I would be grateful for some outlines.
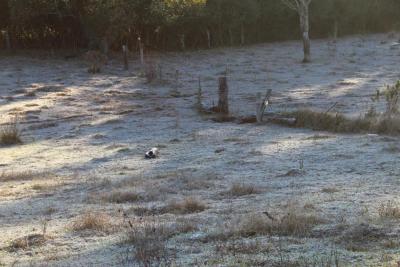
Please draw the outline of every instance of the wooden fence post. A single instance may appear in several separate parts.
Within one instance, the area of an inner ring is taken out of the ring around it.
[[[127,45],[123,45],[122,49],[123,51],[124,65],[124,69],[127,70],[129,69],[128,56],[128,49]]]
[[[196,105],[198,110],[202,110],[203,109],[202,104],[202,92],[201,79],[199,76],[198,81],[198,88],[197,97],[197,101]]]
[[[209,49],[211,49],[211,33],[209,29],[206,30],[207,40],[207,44]]]
[[[140,61],[143,68],[144,65],[144,49],[143,44],[141,40],[141,37],[138,37],[139,50],[140,56]]]
[[[9,33],[6,29],[5,31],[2,31],[2,35],[4,36],[6,49],[9,50],[11,49],[11,45]]]
[[[229,114],[229,104],[228,100],[229,90],[227,82],[227,77],[225,76],[221,77],[219,77],[219,97],[218,104],[217,108],[219,113],[228,114]]]

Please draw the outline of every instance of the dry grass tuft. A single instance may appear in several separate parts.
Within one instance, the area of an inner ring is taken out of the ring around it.
[[[259,240],[249,240],[235,239],[230,241],[217,243],[216,246],[216,252],[221,255],[230,254],[234,255],[241,254],[256,255],[260,253],[266,252],[270,252],[271,248],[262,244]]]
[[[148,216],[152,216],[156,215],[160,213],[158,209],[154,207],[146,208],[148,207],[135,207],[128,210],[131,212],[133,212],[134,215],[141,217]]]
[[[384,242],[383,240],[382,246],[385,248],[390,249],[394,249],[399,247],[400,245],[400,243],[398,241],[392,240],[385,240]]]
[[[213,182],[210,180],[215,179],[216,179],[216,177],[212,175],[208,176],[193,176],[192,174],[182,173],[178,173],[176,177],[176,178],[170,180],[170,187],[175,188],[181,190],[189,190],[187,191],[200,190],[209,189],[213,187]]]
[[[45,211],[44,209],[43,214],[48,216],[54,214],[56,211],[57,213],[57,208],[49,206],[50,207],[45,208]]]
[[[168,250],[166,244],[169,238],[176,234],[174,227],[168,225],[157,223],[145,223],[139,227],[134,227],[129,230],[127,234],[127,238],[125,242],[126,243],[134,246],[135,248],[133,255],[134,260],[139,262],[141,266],[169,266],[171,259],[173,256]]]
[[[191,197],[187,198],[182,201],[177,202],[177,201],[170,202],[168,205],[163,208],[163,213],[182,214],[188,214],[192,213],[201,212],[205,210],[206,209],[206,205],[201,201]]]
[[[212,239],[227,240],[232,237],[250,237],[260,235],[296,236],[301,237],[308,236],[316,225],[324,223],[322,219],[313,214],[304,214],[294,209],[288,209],[284,216],[278,217],[266,216],[259,214],[250,214],[238,220],[233,221],[229,224],[223,226],[219,231],[221,232],[212,233],[207,239]]]
[[[245,218],[240,221],[238,227],[235,231],[236,235],[246,237],[258,235],[263,235],[272,234],[273,230],[273,227],[274,223],[268,219],[258,214],[251,214]]]
[[[300,214],[294,210],[290,210],[287,214],[277,219],[273,220],[268,219],[262,216],[257,215],[253,215],[246,218],[240,223],[238,230],[241,236],[252,236],[262,234],[273,234],[287,236],[307,236],[315,225],[318,225],[324,221],[314,215],[310,215]]]
[[[42,176],[46,174],[39,174],[28,171],[24,172],[17,172],[19,173],[11,172],[4,172],[0,174],[0,180],[1,182],[16,181],[31,180],[39,176]]]
[[[231,186],[231,187],[227,192],[227,193],[229,196],[238,197],[246,195],[256,194],[260,192],[254,185],[249,185],[236,183]]]
[[[298,110],[287,115],[294,117],[296,121],[294,127],[309,128],[315,130],[321,130],[335,132],[353,133],[362,132],[370,132],[373,128],[374,123],[372,119],[368,118],[349,119],[344,116],[340,114],[336,114],[320,112],[316,112],[311,110]]]
[[[285,216],[281,217],[278,221],[273,224],[273,232],[282,235],[287,235],[304,236],[308,234],[316,224],[317,225],[322,223],[325,221],[320,218],[314,215],[301,214],[291,209]]]
[[[15,119],[10,122],[6,124],[0,126],[0,145],[12,145],[21,144],[22,142],[20,135],[20,131],[18,127],[17,119]]]
[[[353,225],[347,228],[339,239],[345,246],[347,250],[352,251],[367,251],[371,247],[373,243],[383,240],[387,239],[386,231],[388,231],[383,228],[379,228],[365,223],[360,223],[362,224]]]
[[[46,237],[42,234],[34,234],[19,238],[18,238],[12,241],[10,247],[9,245],[9,249],[13,251],[17,250],[22,249],[22,250],[27,249],[31,247],[43,245],[46,241]]]
[[[33,184],[31,188],[36,191],[40,191],[45,190],[48,188],[46,185],[38,184]]]
[[[310,110],[299,110],[285,115],[295,118],[294,127],[310,128],[314,130],[322,130],[334,132],[349,133],[372,133],[396,135],[400,134],[400,104],[399,100],[400,92],[400,80],[397,83],[391,86],[387,86],[383,92],[386,102],[386,111],[382,114],[375,113],[375,108],[373,107],[362,116],[356,119],[349,118],[337,113],[321,112],[317,112]],[[376,97],[371,99],[378,102],[381,94],[378,89]],[[285,122],[276,121],[278,123],[285,124]]]
[[[327,188],[323,188],[322,191],[324,193],[335,193],[340,191],[338,188],[334,187],[325,187]]]
[[[105,194],[100,198],[104,201],[105,201],[113,203],[123,203],[134,202],[138,201],[142,199],[141,195],[136,192],[130,191],[113,191],[113,192]]]
[[[400,219],[400,206],[398,203],[390,200],[385,203],[382,203],[378,208],[378,213],[381,218],[387,218],[396,219]]]
[[[26,90],[26,93],[25,91],[24,96],[28,97],[32,97],[36,96],[36,92],[33,90]]]
[[[397,116],[388,117],[384,116],[378,117],[374,117],[366,116],[355,119],[351,119],[339,114],[326,113],[309,110],[299,110],[285,115],[295,118],[295,122],[294,125],[290,124],[286,124],[287,126],[292,126],[302,128],[308,128],[320,131],[327,131],[341,133],[372,133],[396,135],[400,134],[400,118]],[[284,122],[277,122],[279,124],[285,124]]]
[[[109,231],[112,225],[111,222],[111,218],[106,214],[97,212],[95,213],[89,212],[77,217],[72,223],[70,228],[74,231],[78,231],[93,230],[98,231],[105,232]]]
[[[185,218],[178,218],[176,222],[177,228],[177,232],[180,233],[188,233],[193,232],[198,230],[198,225],[195,221]]]

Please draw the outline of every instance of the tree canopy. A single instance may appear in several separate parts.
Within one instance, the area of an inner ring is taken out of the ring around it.
[[[234,45],[299,38],[298,18],[296,12],[286,7],[281,1],[273,0],[0,0],[0,30],[8,31],[13,47],[20,48],[97,48],[105,39],[111,48],[119,49],[123,43],[134,49],[138,37],[141,37],[145,44],[156,49],[169,50],[180,49],[182,39],[188,48],[205,48],[210,42],[214,46]],[[400,0],[320,0],[311,2],[310,25],[312,38],[332,36],[335,24],[339,35],[396,30],[400,27],[400,18],[397,13],[400,8]]]

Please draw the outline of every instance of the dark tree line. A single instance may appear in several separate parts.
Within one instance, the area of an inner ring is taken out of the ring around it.
[[[239,45],[270,41],[300,38],[299,21],[297,12],[287,7],[279,0],[0,0],[0,47],[10,46],[14,48],[82,48],[121,49],[122,44],[127,44],[130,49],[136,49],[138,36],[147,47],[164,50],[191,49],[230,45]],[[317,0],[310,3],[310,38],[316,38],[357,33],[380,32],[400,29],[400,0]]]

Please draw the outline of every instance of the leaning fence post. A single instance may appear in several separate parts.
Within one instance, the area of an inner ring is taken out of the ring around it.
[[[260,102],[258,103],[257,108],[256,115],[257,123],[261,123],[262,122],[264,113],[266,108],[269,104],[272,91],[271,89],[268,89],[265,97],[261,99],[261,95],[260,92],[257,96]]]

